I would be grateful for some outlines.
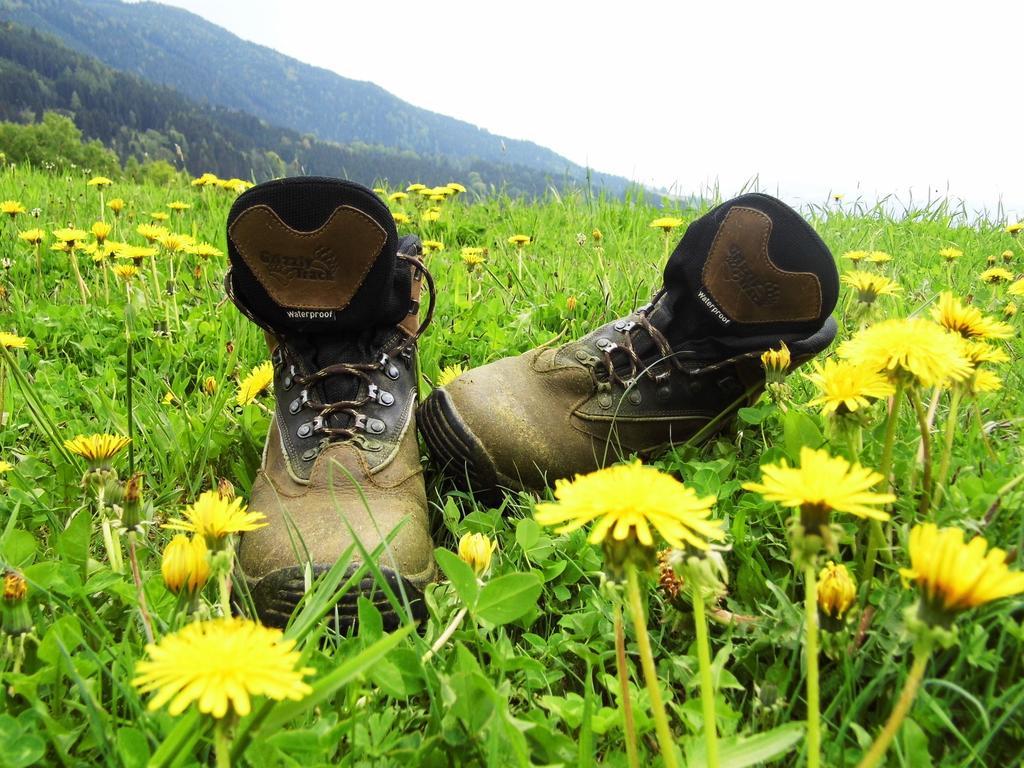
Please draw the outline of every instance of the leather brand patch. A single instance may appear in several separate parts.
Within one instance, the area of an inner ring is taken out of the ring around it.
[[[768,252],[768,243],[773,223],[767,215],[755,209],[735,205],[728,212],[717,232],[703,271],[703,278],[706,294],[698,297],[719,320],[727,324],[729,320],[747,323],[804,321],[818,319],[821,309],[821,287],[817,276],[808,272],[785,272],[772,261]]]
[[[387,238],[386,232],[381,225],[366,214],[352,206],[339,206],[321,227],[307,233],[287,226],[268,205],[256,205],[239,215],[229,229],[229,235],[239,254],[260,284],[274,301],[283,307],[314,311],[309,313],[295,313],[297,318],[329,319],[349,304],[376,260]]]

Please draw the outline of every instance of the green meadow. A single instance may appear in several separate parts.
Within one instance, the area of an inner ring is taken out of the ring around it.
[[[356,633],[338,637],[322,619],[336,594],[351,589],[342,565],[316,582],[284,636],[296,644],[311,692],[301,702],[254,696],[251,713],[220,724],[191,706],[175,716],[133,685],[150,629],[159,641],[198,618],[217,617],[223,602],[213,579],[191,603],[167,589],[161,572],[162,552],[173,533],[161,526],[224,480],[245,500],[259,465],[274,400],[267,392],[239,406],[239,385],[267,356],[263,335],[224,298],[225,217],[237,191],[175,177],[168,185],[138,185],[114,175],[110,186],[89,186],[90,173],[0,166],[0,201],[18,201],[25,211],[0,215],[0,330],[26,340],[0,349],[0,566],[27,589],[5,588],[0,646],[0,766],[154,765],[351,766],[626,766],[631,732],[643,765],[857,766],[890,717],[922,642],[917,604],[922,590],[906,577],[909,531],[919,522],[954,527],[1005,551],[1012,572],[1024,541],[1020,320],[1012,291],[1024,263],[1024,238],[943,202],[895,214],[851,200],[829,200],[804,211],[834,253],[841,274],[856,269],[887,277],[900,288],[867,304],[845,283],[836,312],[840,335],[825,359],[862,327],[890,318],[929,317],[944,290],[1016,330],[1012,337],[990,341],[1007,360],[985,364],[1002,386],[975,393],[947,385],[915,389],[922,420],[904,396],[891,432],[892,520],[879,526],[877,564],[865,582],[870,525],[858,516],[835,514],[836,546],[818,565],[845,564],[857,594],[841,618],[821,621],[816,682],[820,690],[820,763],[808,748],[805,573],[793,559],[791,510],[741,486],[760,479],[764,464],[796,464],[807,446],[879,469],[886,448],[889,398],[875,398],[858,410],[859,427],[841,426],[812,401],[819,394],[806,366],[731,419],[730,428],[703,445],[677,445],[655,464],[706,497],[726,533],[716,594],[706,605],[709,660],[702,666],[691,584],[667,570],[642,572],[640,582],[657,686],[678,760],[664,755],[634,622],[621,587],[607,578],[602,548],[588,543],[586,529],[562,535],[533,519],[538,497],[517,493],[486,501],[457,490],[424,456],[436,547],[453,553],[465,533],[482,533],[498,544],[481,583],[455,555],[438,553],[445,578],[427,589],[428,621],[385,633],[377,609],[364,600]],[[437,284],[435,319],[420,342],[420,392],[427,394],[447,367],[469,368],[536,347],[571,340],[643,304],[659,286],[666,256],[689,223],[713,204],[679,208],[635,195],[623,201],[553,191],[536,201],[463,193],[435,203],[415,193],[390,204],[407,219],[398,228],[433,242],[425,261]],[[1017,766],[1024,751],[1024,602],[1019,595],[967,607],[933,638],[918,688],[879,766]],[[104,474],[104,495],[65,440],[99,432],[132,438]],[[137,472],[142,475],[141,523],[134,534],[118,533],[121,485]],[[106,240],[152,249],[129,276],[133,258],[88,249],[97,220],[111,225]],[[156,223],[187,239],[148,243],[137,227]],[[89,234],[56,251],[56,230],[71,227]],[[850,251],[885,252],[892,260],[852,262]],[[1011,279],[988,283],[980,275],[992,266],[1005,268]],[[668,233],[649,224],[663,215],[683,219]],[[34,227],[45,233],[38,246],[18,236]],[[717,734],[718,759],[708,758],[708,729]],[[938,579],[964,578],[950,562]],[[623,652],[616,653],[616,623],[624,630]]]

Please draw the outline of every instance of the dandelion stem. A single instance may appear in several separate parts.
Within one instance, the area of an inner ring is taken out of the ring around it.
[[[925,671],[931,652],[930,644],[916,651],[914,662],[906,680],[898,701],[890,715],[884,727],[869,750],[862,759],[857,768],[872,768],[877,765],[884,755],[909,711],[914,700]]]
[[[148,643],[154,643],[154,635],[146,598],[137,557],[136,546],[136,534],[134,530],[130,530],[127,535],[129,556],[131,566],[139,603],[139,609]]]
[[[652,715],[655,722],[656,731],[664,762],[665,768],[677,768],[676,747],[669,725],[667,715],[658,685],[657,673],[647,630],[639,584],[639,579],[636,566],[630,562],[626,567],[628,596],[632,622],[636,633],[639,651],[646,684],[651,702]]]
[[[940,461],[936,485],[937,493],[940,497],[945,491],[945,486],[948,476],[955,433],[962,396],[961,388],[954,388],[951,397],[945,428],[943,452]]]
[[[711,768],[718,768],[719,764],[715,694],[712,675],[708,630],[704,600],[700,593],[699,587],[695,585],[691,589],[693,603],[698,657],[700,673],[701,698],[703,711],[706,752],[706,767]]]
[[[0,359],[0,428],[6,423],[6,383],[7,373],[4,360]]]
[[[926,514],[931,504],[932,488],[932,464],[930,440],[930,427],[924,407],[915,389],[911,388],[907,393],[916,415],[921,435],[922,461],[923,467],[921,494],[918,509],[919,516]]]
[[[805,645],[807,680],[807,768],[818,768],[820,764],[820,747],[821,743],[818,650],[817,586],[814,562],[805,565],[805,622],[806,640]]]
[[[887,486],[891,486],[891,478],[892,458],[898,414],[905,386],[902,382],[897,382],[887,420],[885,438],[879,472],[884,479]]]
[[[630,768],[639,768],[639,760],[635,725],[630,694],[626,660],[624,626],[620,602],[616,598],[613,603],[614,611],[616,662],[618,679],[620,687],[620,703],[623,713],[623,720],[627,757],[627,761]]]
[[[442,633],[438,637],[429,649],[425,652],[421,658],[421,663],[426,663],[443,648],[461,624],[468,612],[468,608],[463,606],[456,614]]]
[[[74,274],[75,274],[80,292],[83,305],[87,305],[89,293],[87,288],[81,275],[77,258],[73,244],[69,250]]]
[[[228,732],[228,725],[225,718],[215,720],[214,733],[214,742],[217,768],[230,768],[231,764],[231,739]]]

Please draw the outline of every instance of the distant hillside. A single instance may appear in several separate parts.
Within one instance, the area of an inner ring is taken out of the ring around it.
[[[482,161],[526,166],[562,178],[587,179],[587,170],[537,144],[497,136],[468,123],[415,107],[373,84],[345,78],[246,41],[186,11],[154,3],[125,4],[116,0],[0,0],[0,16],[55,34],[72,47],[114,67],[175,88],[191,98],[250,113],[272,123],[340,143],[360,142],[415,152],[419,156]],[[591,184],[620,195],[628,185],[627,179],[591,172]]]
[[[307,173],[347,177],[369,185],[382,178],[396,184],[424,180],[436,184],[455,179],[483,193],[501,187],[511,194],[541,195],[550,186],[560,188],[574,180],[543,173],[525,167],[439,157],[423,157],[411,152],[364,145],[343,146],[318,140],[286,128],[280,128],[242,112],[192,102],[173,89],[148,83],[67,48],[54,38],[9,22],[0,24],[0,120],[23,122],[41,119],[45,111],[56,111],[70,116],[87,139],[97,139],[115,151],[121,162],[162,159],[195,175],[209,170],[223,177],[254,178],[258,181],[277,176]]]

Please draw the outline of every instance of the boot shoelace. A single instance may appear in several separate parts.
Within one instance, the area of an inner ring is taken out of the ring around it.
[[[412,266],[414,282],[421,275],[425,278],[429,294],[429,302],[426,316],[414,333],[396,345],[383,351],[375,363],[338,363],[325,366],[308,375],[293,375],[292,380],[304,389],[300,396],[300,407],[312,410],[317,414],[313,420],[311,434],[321,434],[329,440],[354,438],[361,430],[378,434],[384,431],[385,425],[377,419],[370,419],[358,410],[370,402],[375,401],[387,406],[394,402],[393,395],[380,389],[372,380],[371,374],[382,370],[388,378],[394,380],[398,378],[399,371],[390,358],[408,354],[431,323],[435,305],[435,289],[432,275],[420,259],[408,254],[399,253],[398,258]],[[309,387],[330,377],[339,375],[354,376],[366,384],[364,395],[356,399],[320,403],[308,398]],[[351,417],[350,425],[343,427],[329,427],[329,417],[336,414],[345,414]]]
[[[600,347],[604,363],[609,381],[627,388],[632,385],[638,375],[643,375],[656,383],[661,383],[670,375],[672,367],[683,371],[683,366],[677,355],[672,349],[664,334],[651,323],[647,315],[650,305],[637,310],[637,319],[623,322],[621,328],[616,324],[615,328],[622,336],[622,342],[610,342]],[[661,360],[649,365],[645,364],[637,353],[632,341],[632,331],[636,328],[645,331],[655,344],[661,355]],[[612,355],[617,350],[622,351],[627,356],[630,366],[630,373],[628,379],[624,379],[618,374]],[[657,362],[668,361],[669,367],[656,371]]]

